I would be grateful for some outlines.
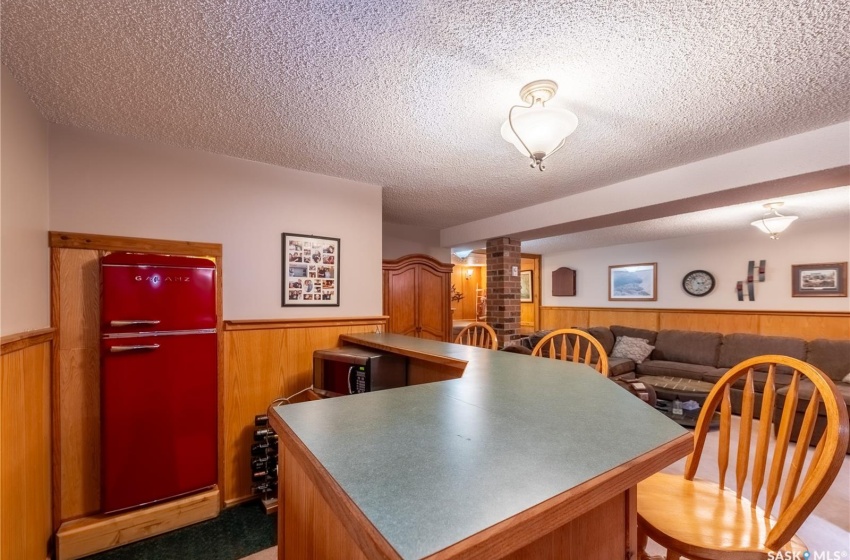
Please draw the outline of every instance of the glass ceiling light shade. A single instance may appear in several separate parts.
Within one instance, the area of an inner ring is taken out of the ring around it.
[[[472,250],[458,250],[453,253],[457,258],[461,260],[465,260],[472,252]]]
[[[779,213],[776,209],[782,206],[784,202],[774,202],[763,205],[768,211],[762,218],[751,223],[754,226],[763,232],[769,235],[771,239],[778,239],[780,233],[784,232],[798,216],[786,216]]]
[[[509,110],[508,120],[501,126],[501,134],[504,139],[512,144],[524,155],[528,156],[532,161],[531,166],[543,171],[545,167],[542,162],[563,147],[567,137],[574,132],[578,123],[576,115],[566,109],[555,107],[547,107],[546,103],[557,93],[557,84],[550,80],[538,80],[523,87],[520,92],[520,97],[528,106],[515,105]]]

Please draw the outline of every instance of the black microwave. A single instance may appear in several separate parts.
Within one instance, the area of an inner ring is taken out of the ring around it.
[[[313,391],[324,397],[333,397],[407,386],[407,359],[402,356],[381,353],[373,350],[352,346],[344,346],[336,348],[317,350],[313,352]]]

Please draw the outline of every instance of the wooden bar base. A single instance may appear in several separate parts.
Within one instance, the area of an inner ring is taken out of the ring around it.
[[[543,560],[569,559],[598,560],[634,557],[637,551],[635,486],[633,486],[599,503],[590,496],[581,496],[568,506],[545,520],[538,517],[542,512],[529,511],[426,557],[430,560],[459,559],[504,559],[517,560],[531,558]],[[292,448],[282,443],[280,456],[285,469],[280,488],[279,509],[278,558],[289,560],[320,560],[334,558],[364,559],[369,558],[397,559],[401,558],[392,547],[330,479],[319,481],[321,470],[296,443]],[[536,524],[515,532],[516,525]]]
[[[220,493],[217,486],[213,489],[163,503],[122,513],[92,516],[63,523],[56,534],[57,551],[56,560],[71,560],[106,550],[216,517],[220,510]]]

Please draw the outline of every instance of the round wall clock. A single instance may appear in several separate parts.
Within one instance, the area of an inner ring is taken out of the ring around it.
[[[713,289],[715,285],[715,280],[712,274],[703,270],[695,270],[686,274],[682,281],[683,288],[688,294],[700,297],[709,294]]]

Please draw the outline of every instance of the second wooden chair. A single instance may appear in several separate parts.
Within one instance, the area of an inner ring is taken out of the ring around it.
[[[607,377],[609,373],[607,354],[601,344],[593,336],[586,332],[578,329],[559,329],[548,334],[539,341],[532,352],[532,356],[542,356],[546,354],[550,359],[558,358],[563,360],[586,364],[594,368],[603,375]]]

